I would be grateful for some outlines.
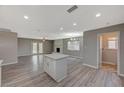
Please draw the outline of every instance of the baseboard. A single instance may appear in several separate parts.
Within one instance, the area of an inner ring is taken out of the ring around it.
[[[103,61],[102,63],[113,65],[117,65],[117,64],[109,62],[105,62]]]
[[[118,75],[124,77],[124,74],[120,74]]]
[[[69,55],[74,58],[82,59],[84,58],[80,57]]]
[[[14,64],[19,63],[17,62],[14,62],[10,63],[2,64],[2,66],[4,66]],[[3,63],[4,63],[4,62],[3,61]]]
[[[97,67],[93,66],[83,63],[83,65],[96,69],[99,69]]]
[[[22,57],[29,56],[33,56],[33,54],[28,54],[30,55],[18,55],[18,57]]]
[[[43,55],[43,53],[39,53],[41,54],[37,54],[25,55],[21,55],[19,56],[18,54],[18,57],[22,57],[31,56],[39,55]]]
[[[67,77],[68,76],[64,76],[64,77],[58,80],[54,80],[59,83],[61,81]]]

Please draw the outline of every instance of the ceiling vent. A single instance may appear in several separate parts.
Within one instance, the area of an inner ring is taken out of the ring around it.
[[[66,11],[69,13],[71,13],[79,7],[75,5],[73,6]]]

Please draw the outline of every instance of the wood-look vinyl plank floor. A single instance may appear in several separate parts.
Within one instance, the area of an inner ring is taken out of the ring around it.
[[[43,67],[43,56],[41,55],[37,56],[36,54],[35,56],[19,57],[18,61],[20,61],[16,64],[5,66],[2,67],[2,87],[123,87],[124,85],[124,77],[120,77],[117,75],[115,67],[109,65],[109,66],[104,64],[101,68],[97,70],[83,65],[80,59],[72,58],[68,59],[68,75],[65,79],[58,83],[54,81],[51,77],[44,72]]]

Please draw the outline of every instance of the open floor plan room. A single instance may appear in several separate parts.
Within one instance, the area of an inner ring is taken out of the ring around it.
[[[122,5],[75,5],[18,5],[14,6],[4,5],[0,7],[0,86],[3,87],[124,87],[124,11],[124,6]]]

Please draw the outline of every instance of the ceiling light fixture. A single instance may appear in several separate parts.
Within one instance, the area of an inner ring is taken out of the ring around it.
[[[71,32],[73,33],[66,33],[65,35],[70,37],[81,36],[81,33],[77,33]]]
[[[78,23],[73,23],[73,26],[76,26],[77,24]]]
[[[43,37],[42,41],[45,42],[46,41],[46,37]]]
[[[29,17],[25,15],[24,14],[24,19],[29,19]]]
[[[63,30],[63,27],[61,27],[60,30]]]
[[[96,17],[100,17],[101,15],[101,13],[97,13],[96,16]]]

